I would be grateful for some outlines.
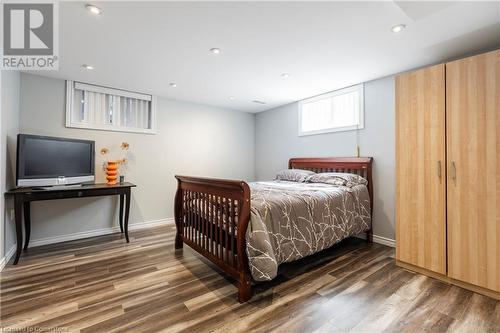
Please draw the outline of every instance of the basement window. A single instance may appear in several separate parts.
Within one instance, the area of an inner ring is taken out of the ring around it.
[[[67,81],[66,108],[66,127],[113,131],[131,132],[152,134],[156,134],[156,100],[155,96],[140,93],[72,81]]]
[[[342,89],[304,100],[299,102],[299,136],[303,136],[341,131],[355,130],[364,128],[364,88],[362,83],[358,85]]]

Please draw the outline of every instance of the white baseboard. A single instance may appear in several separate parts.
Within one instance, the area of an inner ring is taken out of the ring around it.
[[[87,231],[64,235],[43,238],[30,241],[29,247],[32,247],[57,243],[73,240],[104,235],[115,233],[120,231],[120,226],[115,226],[113,227],[105,228]],[[139,223],[129,224],[129,230],[134,230],[154,227],[163,225],[174,224],[174,218],[167,218],[163,219],[141,222]]]
[[[0,271],[2,271],[5,266],[16,252],[16,244],[14,244],[7,252],[4,257],[0,260]]]
[[[43,238],[30,241],[30,248],[32,247],[51,244],[73,240],[110,234],[115,233],[120,231],[119,225],[114,227],[98,229],[70,234],[58,236]],[[129,230],[135,230],[154,227],[164,225],[169,225],[174,224],[174,218],[166,218],[164,219],[154,220],[131,224],[129,226]],[[391,247],[395,247],[395,240],[377,235],[373,235],[373,242]],[[14,244],[0,261],[0,271],[2,270],[15,253],[16,249],[16,244]],[[356,236],[365,239],[365,234]]]
[[[395,247],[395,240],[388,238],[376,235],[373,235],[373,242],[384,245],[392,247]]]
[[[64,235],[43,238],[30,241],[29,248],[37,246],[52,244],[73,240],[104,235],[115,233],[120,231],[120,226],[115,226],[113,227],[105,228],[87,231]],[[166,218],[164,219],[154,220],[131,224],[129,226],[129,230],[135,230],[149,228],[164,225],[174,224],[174,218]],[[0,271],[2,270],[16,252],[16,244],[14,244],[0,261]]]
[[[373,242],[391,247],[395,247],[395,240],[388,238],[376,235],[373,235]],[[357,235],[355,236],[358,238],[365,239],[366,241],[366,235],[364,232],[363,234]]]

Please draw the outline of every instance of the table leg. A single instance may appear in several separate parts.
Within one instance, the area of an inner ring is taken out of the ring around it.
[[[123,233],[124,232],[123,227],[123,217],[124,199],[124,194],[120,194],[119,211],[119,221],[121,233]]]
[[[28,247],[30,239],[30,229],[31,231],[30,222],[30,203],[31,202],[27,201],[23,203],[24,212],[24,216],[25,236],[25,240],[24,249],[25,251]]]
[[[16,231],[16,237],[17,241],[16,248],[16,253],[13,265],[17,265],[18,262],[22,252],[23,238],[22,214],[22,210],[23,202],[22,197],[19,195],[15,195],[14,202],[14,207]]]
[[[128,230],[129,214],[130,209],[131,193],[130,188],[126,191],[125,197],[126,201],[125,204],[125,214],[124,227],[125,235],[127,243],[129,242]]]

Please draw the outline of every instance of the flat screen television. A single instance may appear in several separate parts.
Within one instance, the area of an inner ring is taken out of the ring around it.
[[[95,181],[94,165],[95,147],[95,141],[53,137],[19,134],[17,138],[17,162],[16,183],[18,187],[25,187],[48,186],[76,184]]]

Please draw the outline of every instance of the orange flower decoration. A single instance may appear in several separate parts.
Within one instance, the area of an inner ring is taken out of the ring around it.
[[[129,144],[126,142],[122,142],[121,147],[122,150],[128,150],[129,148]]]

